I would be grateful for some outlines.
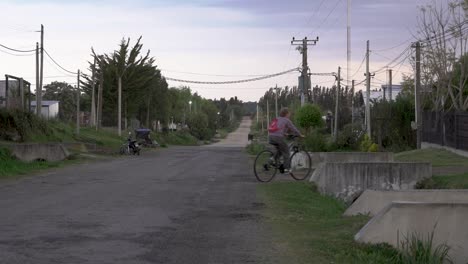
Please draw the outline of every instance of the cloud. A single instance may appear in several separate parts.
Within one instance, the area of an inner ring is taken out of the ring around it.
[[[294,1],[267,0],[247,1],[222,0],[172,1],[51,1],[24,1],[0,1],[0,10],[3,10],[0,32],[4,37],[0,42],[12,47],[33,48],[39,39],[38,33],[30,32],[38,29],[41,23],[45,25],[45,47],[61,65],[73,71],[87,69],[91,46],[99,53],[111,53],[123,37],[137,38],[142,35],[145,49],[150,49],[159,68],[191,72],[243,75],[279,72],[300,65],[301,55],[290,46],[291,36],[301,37],[306,35],[312,38],[319,34],[320,40],[316,46],[310,48],[309,65],[313,72],[327,72],[336,71],[338,65],[346,66],[346,1],[341,1],[334,12],[330,13],[336,1],[327,1],[318,9],[319,1],[298,0]],[[357,69],[365,51],[365,40],[371,39],[371,49],[379,49],[393,46],[409,38],[410,33],[407,28],[414,30],[416,7],[422,1],[384,0],[379,1],[364,0],[353,1],[352,24],[353,70]],[[257,100],[267,88],[276,85],[296,85],[298,73],[285,76],[253,83],[238,85],[213,87],[193,85],[202,95],[210,97],[228,97],[236,95],[243,100]],[[8,73],[32,78],[28,81],[34,83],[35,65],[34,57],[14,57],[0,52],[0,74]],[[168,73],[172,77],[199,80],[221,80],[234,78]],[[44,69],[46,76],[64,75],[47,61]],[[371,67],[375,69],[389,61],[384,58],[373,55]],[[392,58],[406,47],[381,53]],[[327,81],[333,85],[333,78],[314,77],[313,81],[317,83]],[[74,77],[63,77],[67,82],[76,82]],[[355,76],[363,77],[361,72]],[[19,13],[22,19],[18,21]],[[175,86],[180,84],[171,82]]]

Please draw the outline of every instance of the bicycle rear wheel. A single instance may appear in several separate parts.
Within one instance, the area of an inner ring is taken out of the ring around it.
[[[254,167],[254,172],[256,177],[258,181],[263,182],[268,182],[272,180],[275,175],[277,170],[277,166],[274,153],[272,151],[268,150],[264,150],[258,154],[255,160]]]
[[[296,180],[303,180],[309,176],[312,170],[312,163],[311,158],[308,152],[304,151],[298,151],[300,152],[295,152],[291,157],[291,168],[290,173],[292,177]]]

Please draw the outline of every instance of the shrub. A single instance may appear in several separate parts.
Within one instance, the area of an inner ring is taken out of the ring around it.
[[[372,143],[368,150],[368,152],[377,152],[379,151],[379,147],[376,143]]]
[[[206,114],[202,113],[195,113],[190,116],[188,120],[188,125],[190,129],[190,133],[195,137],[200,140],[206,140],[211,139],[214,135],[214,131],[208,127],[208,118]]]
[[[311,104],[307,104],[300,108],[295,114],[295,119],[297,124],[302,128],[306,129],[307,132],[310,128],[318,128],[322,126],[323,126],[324,121],[323,123],[322,114],[320,108],[316,105]]]
[[[254,142],[253,142],[249,144],[246,149],[248,153],[252,155],[256,155],[261,151],[265,149],[265,146],[262,144]]]
[[[322,152],[327,150],[326,142],[325,139],[324,135],[317,131],[318,130],[313,130],[312,132],[308,134],[304,140],[304,144],[307,151],[318,152]]]
[[[362,152],[368,152],[370,147],[371,147],[373,143],[367,134],[365,134],[362,141],[361,140],[360,149]]]
[[[347,149],[358,150],[359,148],[359,144],[363,138],[364,136],[364,131],[362,130],[362,126],[359,124],[348,124],[343,127],[343,128],[338,135],[336,143],[337,147],[341,149]]]

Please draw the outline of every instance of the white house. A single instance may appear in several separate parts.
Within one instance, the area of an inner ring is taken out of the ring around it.
[[[48,119],[53,119],[58,117],[59,109],[59,101],[42,101],[41,115],[45,118]],[[31,110],[32,112],[36,112],[36,108],[37,102],[35,101],[31,101]]]
[[[380,90],[371,90],[370,93],[370,100],[376,100],[378,101],[383,99],[384,92],[385,90],[385,96],[386,100],[389,100],[390,96],[390,92],[388,88],[388,85],[382,85]],[[400,93],[402,89],[402,85],[392,85],[392,100],[395,100],[396,98]],[[362,91],[364,100],[364,105],[366,102],[367,92],[364,90]]]

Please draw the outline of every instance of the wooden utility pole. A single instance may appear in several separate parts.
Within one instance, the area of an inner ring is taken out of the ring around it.
[[[371,126],[370,107],[370,80],[371,76],[369,70],[369,56],[370,52],[369,47],[369,40],[367,41],[366,58],[366,107],[365,111],[366,121],[367,134],[371,139]]]
[[[77,73],[77,101],[76,99],[77,104],[77,108],[76,123],[76,134],[79,135],[80,131],[80,70],[78,70]]]
[[[104,75],[104,65],[103,61],[104,57],[102,56],[101,55],[99,59],[100,73],[100,80],[98,88],[97,117],[97,124],[96,129],[98,129],[101,127],[102,123],[102,119],[103,99],[103,95]]]
[[[118,134],[120,137],[122,133],[121,129],[122,130],[121,124],[122,118],[122,77],[120,76],[118,76]]]
[[[269,128],[269,118],[270,120],[269,113],[269,103],[267,98],[267,128]]]
[[[41,114],[41,106],[37,103],[39,103],[40,83],[40,78],[39,59],[39,44],[40,43],[36,42],[36,112],[37,116],[40,116]]]
[[[40,60],[41,58],[40,65],[40,74],[39,93],[36,95],[37,99],[36,101],[37,107],[38,105],[41,110],[42,106],[42,96],[43,78],[43,71],[44,53],[44,27],[41,23],[41,41],[40,54],[41,52]]]
[[[352,92],[351,101],[351,116],[353,126],[354,124],[354,117],[355,119],[354,113],[355,109],[354,111],[354,94],[355,84],[355,80],[352,80],[352,85],[351,92],[352,90],[351,94]]]
[[[334,137],[334,141],[336,142],[338,134],[338,130],[339,112],[339,101],[341,85],[341,67],[338,67],[337,83],[336,92],[335,108],[334,127],[334,131],[333,135]]]
[[[422,133],[422,124],[421,91],[421,63],[420,65],[421,59],[421,44],[418,40],[418,42],[414,43],[413,47],[416,49],[416,59],[415,64],[416,62],[415,83],[415,114],[416,120],[417,140],[417,149],[421,149]]]
[[[389,88],[388,86],[389,94],[389,100],[391,104],[393,98],[391,97],[393,96],[392,93],[392,69],[389,69]]]
[[[258,103],[257,101],[256,108],[256,119],[257,125],[258,127],[259,119],[259,108]]]
[[[95,89],[95,81],[96,63],[96,58],[95,56],[92,70],[92,81],[91,79],[92,85],[91,83],[92,87],[91,106],[91,118],[90,123],[91,121],[91,126],[96,126],[96,108]]]
[[[275,89],[275,115],[277,118],[279,114],[278,113],[278,87],[276,84]]]
[[[305,97],[306,91],[308,91],[310,87],[309,88],[310,84],[308,73],[308,64],[307,59],[308,61],[307,53],[308,45],[315,45],[319,40],[318,36],[315,40],[308,40],[306,36],[303,40],[297,40],[293,37],[292,42],[291,40],[291,45],[301,46],[300,50],[302,55],[302,70],[301,74],[302,86],[300,81],[299,85],[301,96],[301,105],[302,107],[305,103]]]

